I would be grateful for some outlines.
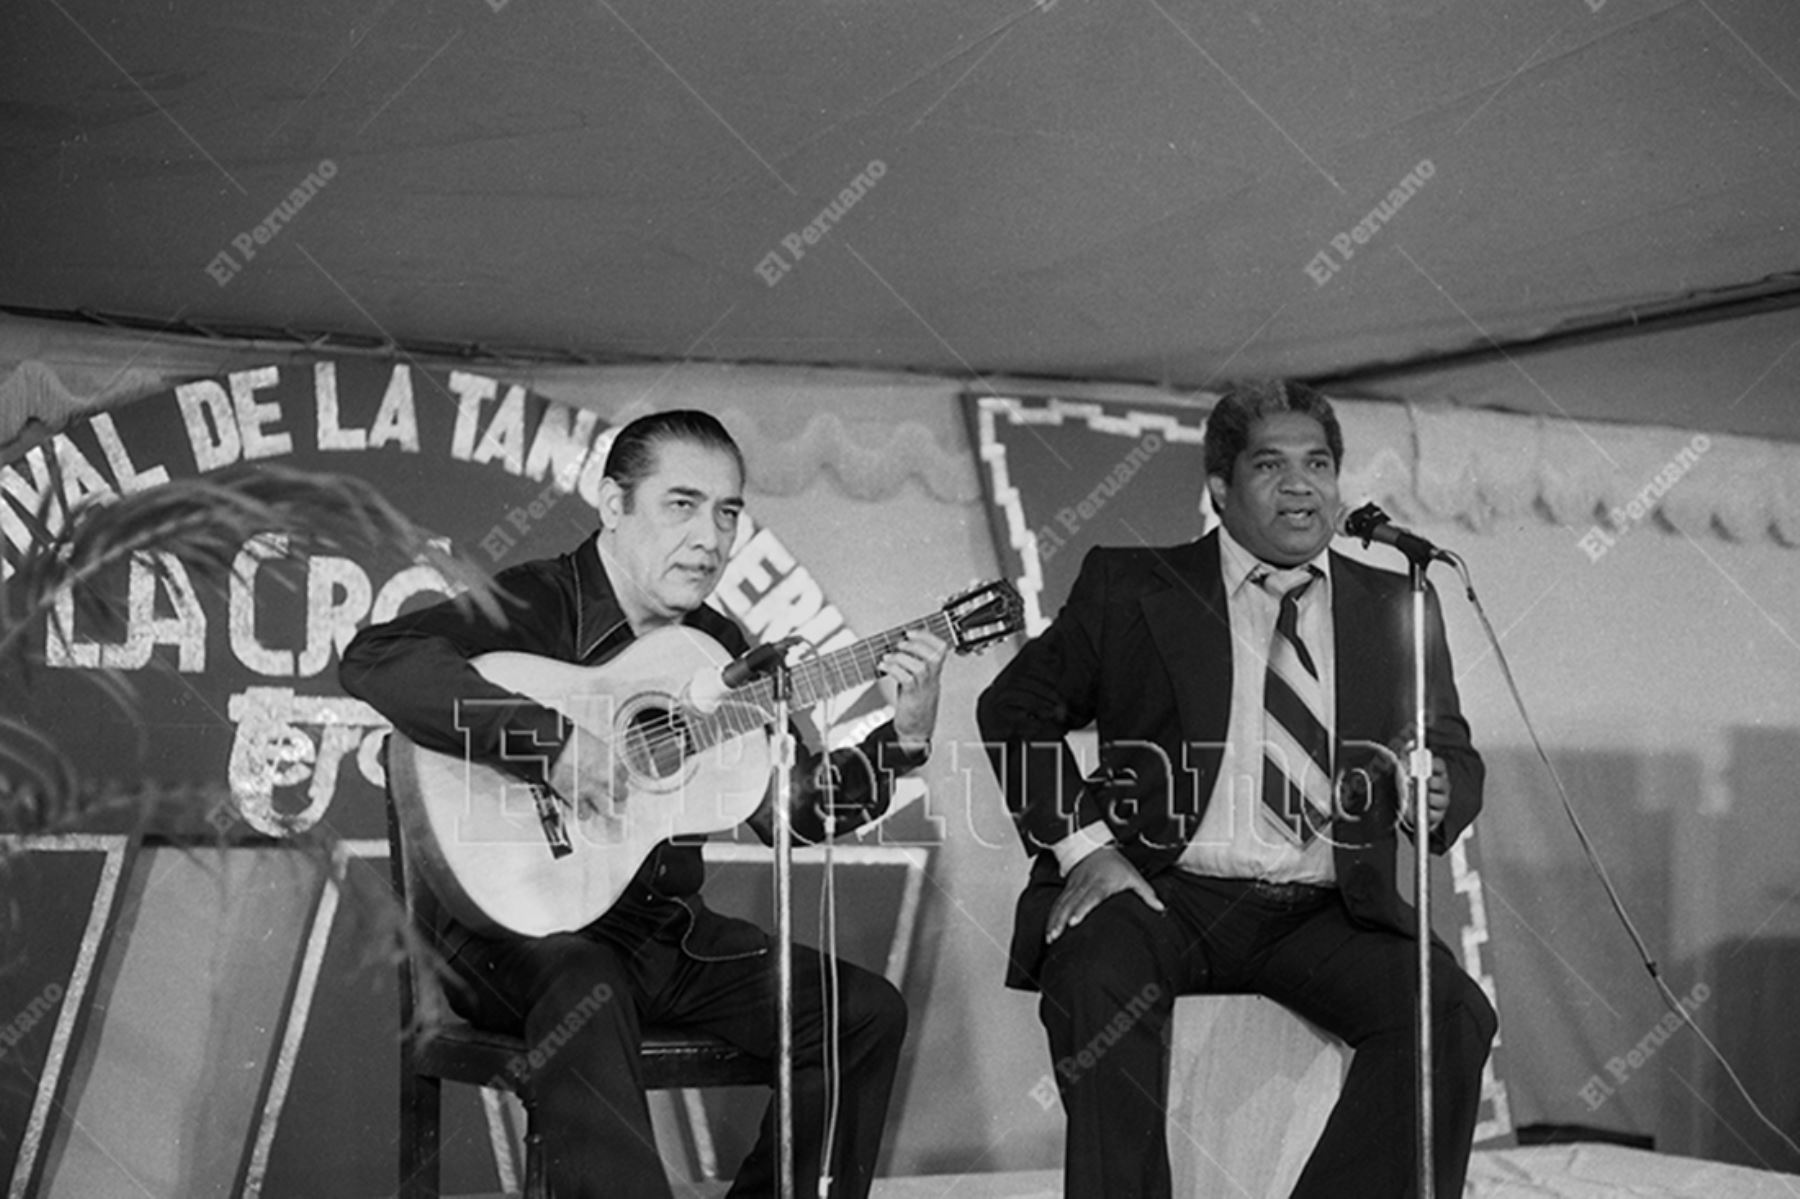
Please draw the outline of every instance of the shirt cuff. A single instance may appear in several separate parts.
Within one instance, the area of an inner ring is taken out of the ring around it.
[[[871,756],[878,769],[896,778],[912,772],[925,764],[931,756],[931,741],[928,737],[922,742],[909,745],[902,742],[891,719],[875,730],[866,738],[861,747],[864,753]]]
[[[1058,861],[1062,875],[1066,878],[1077,864],[1096,851],[1117,844],[1105,822],[1096,822],[1077,830],[1051,847]]]

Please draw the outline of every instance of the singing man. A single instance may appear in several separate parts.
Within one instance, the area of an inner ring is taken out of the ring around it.
[[[1396,843],[1414,818],[1380,752],[1356,745],[1402,746],[1413,721],[1409,581],[1328,551],[1338,513],[1343,437],[1330,402],[1309,387],[1271,380],[1229,389],[1208,418],[1204,442],[1205,485],[1223,527],[1183,546],[1093,549],[1051,627],[1024,647],[980,697],[977,719],[1032,867],[1016,912],[1008,985],[1037,990],[1052,1063],[1078,1063],[1054,1072],[1066,1116],[1066,1199],[1160,1199],[1172,1193],[1166,1142],[1166,1031],[1177,995],[1241,991],[1269,996],[1349,1044],[1355,1055],[1340,1097],[1293,1193],[1298,1199],[1394,1199],[1414,1193],[1415,915],[1396,889]],[[1482,991],[1440,942],[1431,949],[1435,1062],[1435,1193],[1461,1195],[1478,1110],[1481,1072],[1498,1025]],[[1481,809],[1484,768],[1462,716],[1435,596],[1429,605],[1427,746],[1433,759],[1426,809],[1432,851],[1443,854]],[[1084,780],[1063,735],[1093,724],[1102,768]]]

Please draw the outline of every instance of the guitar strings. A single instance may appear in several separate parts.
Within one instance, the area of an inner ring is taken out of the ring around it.
[[[681,713],[675,705],[634,725],[627,731],[627,749],[642,746],[648,763],[654,764],[670,748],[709,748],[734,735],[741,735],[767,723],[769,714],[765,705],[773,701],[773,684],[767,679],[758,679],[741,688],[712,713]],[[849,661],[863,674],[874,674],[880,659],[912,631],[922,629],[944,638],[959,652],[977,639],[974,634],[983,629],[999,631],[1010,624],[1006,612],[990,613],[994,601],[988,601],[961,615],[961,622],[951,616],[951,609],[966,603],[977,593],[970,593],[950,601],[942,609],[824,656],[809,644],[810,660],[804,657],[793,669],[798,673],[813,667],[818,674],[830,676],[839,660]],[[738,712],[747,723],[741,728],[731,726],[726,716]],[[854,682],[827,691],[819,698],[821,702],[853,686]]]
[[[627,750],[640,747],[645,751],[643,761],[653,764],[670,748],[709,748],[734,735],[741,735],[767,723],[769,714],[762,702],[773,702],[772,683],[761,678],[744,687],[710,713],[686,713],[671,707],[630,726],[627,731]],[[939,633],[933,626],[942,621],[946,632],[955,633],[948,613],[938,612],[864,640],[829,655],[819,656],[815,647],[807,646],[812,656],[794,664],[795,672],[814,666],[819,674],[833,670],[834,659],[848,659],[864,673],[874,673],[879,660],[910,632],[919,629]],[[742,728],[732,727],[725,717],[734,711],[750,722]],[[689,735],[696,728],[706,733],[698,738]],[[822,703],[830,700],[837,690],[820,698]]]
[[[668,707],[634,720],[623,729],[627,763],[640,773],[663,778],[657,764],[667,761],[679,766],[690,752],[706,749],[767,724],[770,714],[765,704],[773,703],[772,683],[762,678],[726,698],[714,712],[702,713],[682,710],[674,696]],[[948,616],[941,612],[887,631],[827,656],[819,656],[815,648],[807,646],[813,657],[794,664],[797,672],[812,667],[822,676],[834,672],[836,660],[847,660],[863,673],[875,674],[875,666],[910,630],[929,629],[941,619],[948,626]],[[616,754],[618,747],[616,738],[602,738],[604,748]],[[821,702],[854,684],[828,689]]]

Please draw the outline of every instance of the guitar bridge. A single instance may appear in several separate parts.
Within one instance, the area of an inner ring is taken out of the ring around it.
[[[537,785],[532,788],[537,814],[553,857],[559,859],[573,853],[573,845],[568,832],[563,805],[553,791],[547,786]]]

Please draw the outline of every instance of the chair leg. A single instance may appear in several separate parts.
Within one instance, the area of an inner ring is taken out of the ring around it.
[[[537,1121],[535,1105],[527,1100],[525,1104],[526,1119],[524,1199],[550,1199],[550,1194],[544,1158],[543,1137]]]
[[[440,1199],[439,1130],[441,1083],[437,1078],[416,1074],[407,1063],[401,1069],[400,1094],[399,1199]]]

